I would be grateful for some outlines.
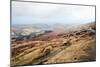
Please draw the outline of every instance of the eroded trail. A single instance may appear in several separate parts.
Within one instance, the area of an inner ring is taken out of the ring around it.
[[[34,64],[42,64],[48,60],[49,59],[53,57],[68,47],[70,46],[64,46],[60,48],[55,49],[57,50],[52,51],[47,55],[39,59],[35,62],[31,63]]]

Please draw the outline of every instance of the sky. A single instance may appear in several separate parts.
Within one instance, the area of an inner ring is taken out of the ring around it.
[[[91,22],[95,21],[95,7],[91,6],[87,6],[71,5],[67,5],[55,4],[39,3],[23,2],[17,2],[13,1],[12,4],[12,24],[38,24],[36,23],[43,24],[53,24],[57,23],[66,24],[82,24]]]

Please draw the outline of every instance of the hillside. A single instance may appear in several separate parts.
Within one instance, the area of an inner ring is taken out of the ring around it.
[[[85,24],[69,27],[59,28],[55,28],[55,29],[47,33],[40,35],[36,37],[31,38],[31,39],[29,38],[25,40],[18,40],[13,42],[11,46],[11,56],[12,54],[11,60],[11,64],[12,66],[19,65],[24,65],[45,64],[63,63],[79,62],[94,61],[96,60],[96,41],[95,39],[96,35],[95,30],[96,32],[96,27],[94,22],[92,23]]]

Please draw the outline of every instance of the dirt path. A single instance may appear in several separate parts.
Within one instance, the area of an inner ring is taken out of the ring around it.
[[[56,49],[56,50],[49,52],[51,53],[41,58],[32,64],[35,64],[33,65],[41,64],[46,61],[50,58],[54,57],[56,55],[67,48],[68,47],[70,46],[64,46],[59,48]]]

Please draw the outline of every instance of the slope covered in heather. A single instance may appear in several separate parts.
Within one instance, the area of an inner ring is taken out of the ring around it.
[[[64,27],[58,27],[53,29],[52,32],[49,28],[49,32],[44,33],[41,35],[35,37],[29,38],[24,39],[16,40],[16,36],[15,38],[12,38],[11,51],[11,64],[12,66],[19,65],[24,65],[45,64],[63,63],[75,62],[79,62],[94,61],[96,60],[96,45],[95,41],[96,42],[95,38],[96,36],[96,31],[95,33],[96,29],[94,21],[93,23],[84,24],[75,26],[66,27],[62,28]],[[25,37],[27,37],[26,35]]]

